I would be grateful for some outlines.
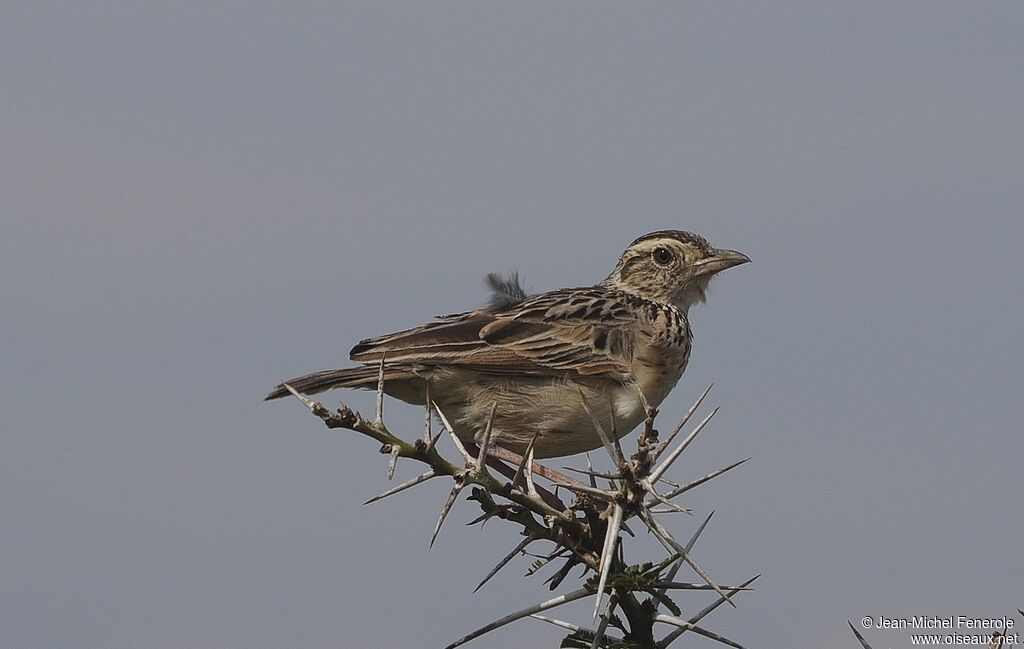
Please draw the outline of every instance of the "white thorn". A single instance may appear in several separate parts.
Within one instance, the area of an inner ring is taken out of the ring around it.
[[[670,435],[656,450],[653,460],[656,461],[660,456],[668,447],[676,436],[688,422],[694,413],[700,406],[715,384],[711,383],[702,394],[690,408]]]
[[[665,494],[664,497],[668,499],[674,498],[679,495],[704,483],[726,472],[743,464],[752,458],[749,457],[733,463],[725,467],[718,469],[707,475],[684,485],[678,487]]]
[[[391,446],[387,472],[387,478],[389,481],[393,479],[399,455],[401,449],[399,445],[395,444]]]
[[[573,484],[558,484],[561,486],[571,491],[595,497],[607,502],[612,502],[620,494],[609,491],[605,491],[598,488],[597,489],[588,487],[580,483]]]
[[[528,544],[538,539],[531,535],[522,540],[515,548],[499,561],[497,565],[492,568],[476,587],[473,592],[477,592],[483,586],[498,572],[519,553],[526,548]]]
[[[379,425],[383,425],[384,382],[384,367],[386,354],[382,353],[379,368],[377,392],[375,416],[375,423]]]
[[[690,552],[698,539],[710,521],[715,512],[711,511],[691,537],[684,548],[686,552]],[[665,578],[665,582],[672,582],[683,562],[681,556],[674,561]],[[655,609],[660,605],[660,601],[655,599]],[[666,589],[664,587],[659,590],[663,595]]]
[[[704,591],[713,590],[707,583],[677,582],[655,582],[659,589],[663,590],[697,590]],[[739,590],[752,590],[747,588],[738,586],[722,586],[723,590],[728,590],[732,589]]]
[[[604,612],[601,616],[601,620],[594,634],[594,637],[590,649],[599,649],[602,638],[603,639],[608,623],[616,602],[615,596],[613,594],[609,599],[607,606]]]
[[[686,552],[690,552],[695,544],[715,513],[713,509],[704,520],[688,541],[685,547]]]
[[[696,625],[700,620],[713,611],[719,606],[755,581],[761,575],[757,575],[743,583],[738,587],[730,590],[727,597],[721,597],[685,621],[692,625]],[[658,649],[664,649],[687,630],[681,628],[669,634],[657,644]]]
[[[471,465],[474,461],[473,457],[468,452],[455,433],[453,428],[443,412],[435,401],[434,403],[434,408],[437,412],[441,420],[444,427],[449,434],[454,444],[464,459],[467,465]]]
[[[444,649],[453,649],[489,632],[522,618],[583,598],[590,594],[587,589],[582,588],[570,593],[556,597],[509,614],[487,625],[478,629],[449,645]]]
[[[482,474],[486,472],[485,464],[489,447],[491,442],[492,430],[496,412],[497,403],[495,400],[492,404],[487,422],[482,437],[479,449],[479,454],[476,463],[475,470],[477,474]]]
[[[855,635],[860,644],[863,649],[872,649],[871,645],[869,645],[862,635],[848,619],[848,624]]]
[[[539,437],[540,431],[536,431],[533,436],[520,460],[520,461],[511,483],[512,488],[516,488],[519,482],[523,477],[526,469],[526,465],[530,457],[537,439]]]
[[[528,450],[524,470],[524,476],[528,494],[534,497],[538,497],[536,486],[533,479],[534,452],[535,453],[533,446]]]
[[[604,472],[577,469],[562,465],[561,470],[588,476],[589,478],[593,479],[598,477],[610,480],[620,479],[621,475]],[[596,488],[596,480],[594,480],[594,484],[592,486]]]
[[[593,476],[594,471],[589,452],[586,452],[587,469],[590,473],[589,480],[591,488],[597,488],[596,480],[594,474]]]
[[[617,503],[612,503],[612,515],[609,520],[599,565],[599,583],[596,595],[593,617],[597,619],[600,606],[615,551],[623,515],[623,508]]]
[[[618,435],[616,422],[614,404],[610,393],[608,396],[608,407],[611,424],[611,440],[616,453],[619,458],[624,458]],[[638,392],[640,392],[641,399],[646,410],[646,400],[643,396],[638,387]]]
[[[425,388],[425,427],[423,440],[429,450],[432,446],[433,441],[432,428],[432,415],[431,408],[430,383],[426,381]]]
[[[436,539],[445,519],[463,487],[463,483],[459,480],[450,493],[444,505],[432,535],[429,547],[432,547]]]
[[[725,594],[721,587],[717,585],[700,565],[696,563],[682,545],[678,543],[653,515],[641,510],[640,517],[659,540],[670,552],[678,552],[683,560],[708,584],[731,605],[735,608],[735,604]]]
[[[426,448],[426,452],[429,453],[435,448],[437,443],[442,435],[445,433],[443,429],[437,433],[429,442]]]
[[[615,464],[616,467],[621,467],[624,461],[621,455],[616,450],[603,427],[591,409],[582,390],[578,388],[584,410],[588,414],[595,429],[604,446]]]
[[[416,477],[385,491],[378,495],[366,501],[364,505],[373,503],[417,485],[430,479],[437,476],[435,471],[432,469]]]
[[[718,412],[719,408],[715,408],[671,453],[658,467],[651,472],[649,479],[652,484],[656,483],[660,477],[681,454],[712,418]]]
[[[640,481],[641,486],[659,502],[663,505],[667,507],[672,511],[676,513],[692,513],[687,509],[682,507],[672,502],[658,493],[653,486],[645,478]]]
[[[691,630],[694,625],[683,619],[662,614],[658,614],[654,617],[654,621],[670,624],[686,630]]]
[[[312,412],[318,404],[296,390],[290,385],[286,383],[282,383],[282,386],[287,390],[309,409]]]
[[[662,614],[657,614],[654,618],[655,622],[666,623],[678,627],[680,632],[691,631],[699,634],[736,649],[744,649],[743,645],[741,645],[718,634],[710,631],[688,621],[675,617]]]
[[[537,614],[533,614],[528,617],[536,619],[573,632],[583,631],[587,633],[594,633],[593,631],[584,627],[562,620],[554,618],[551,618]]]

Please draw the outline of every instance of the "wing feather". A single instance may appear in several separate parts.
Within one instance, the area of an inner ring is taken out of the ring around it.
[[[374,365],[384,356],[386,364],[449,365],[491,373],[525,373],[543,375],[574,373],[582,375],[609,374],[624,379],[628,375],[638,330],[638,305],[628,303],[639,298],[597,287],[585,289],[565,289],[536,296],[498,312],[483,310],[454,315],[445,320],[361,342],[351,350],[351,360]]]

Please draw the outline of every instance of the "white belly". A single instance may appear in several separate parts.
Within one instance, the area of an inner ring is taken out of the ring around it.
[[[602,443],[590,417],[583,408],[583,397],[607,434],[621,437],[630,432],[644,420],[645,413],[639,389],[650,406],[658,407],[678,380],[682,372],[640,367],[635,374],[638,383],[630,387],[611,380],[579,378],[574,379],[530,377],[505,378],[472,376],[456,370],[444,377],[434,376],[434,380],[443,379],[446,389],[434,391],[448,396],[445,402],[439,404],[460,438],[466,441],[478,440],[486,425],[491,404],[498,402],[492,434],[493,443],[522,454],[536,433],[535,456],[539,458],[563,456],[600,448]]]

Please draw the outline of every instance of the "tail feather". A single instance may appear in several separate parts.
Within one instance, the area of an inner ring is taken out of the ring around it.
[[[284,387],[286,383],[300,393],[308,395],[320,393],[335,388],[343,387],[352,388],[375,388],[377,384],[379,369],[371,366],[358,367],[320,371],[292,379],[278,385],[264,398],[268,401],[288,396],[292,394]]]

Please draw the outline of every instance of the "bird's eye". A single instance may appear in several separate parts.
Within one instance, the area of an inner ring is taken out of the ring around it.
[[[668,265],[673,259],[673,253],[668,249],[660,246],[653,251],[652,255],[655,262],[660,265]]]

